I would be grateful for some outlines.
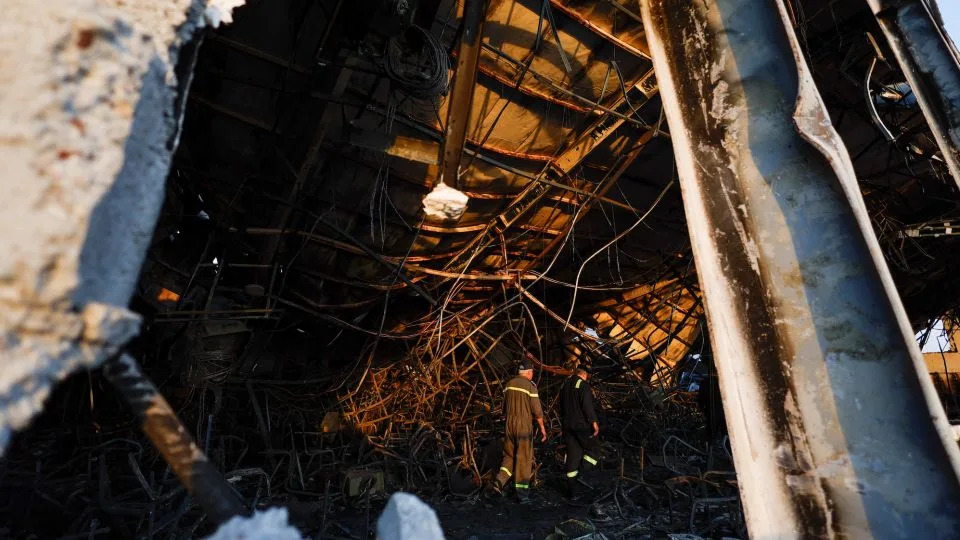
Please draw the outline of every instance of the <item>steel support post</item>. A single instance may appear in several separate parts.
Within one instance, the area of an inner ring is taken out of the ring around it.
[[[954,48],[931,12],[927,2],[920,0],[867,0],[917,100],[955,181],[960,188],[960,61]]]
[[[643,17],[672,138],[688,226],[705,303],[735,464],[750,535],[755,538],[813,537],[960,538],[960,458],[872,230],[849,157],[830,121],[801,53],[782,0],[641,0]]]
[[[464,0],[463,21],[455,71],[447,109],[447,116],[441,152],[439,181],[453,188],[459,188],[458,183],[459,169],[471,116],[471,108],[476,82],[478,66],[481,49],[482,30],[486,12],[486,0]]]
[[[104,366],[104,375],[117,389],[142,423],[143,430],[189,493],[212,521],[219,524],[245,512],[240,500],[222,475],[195,442],[176,414],[148,377],[143,374],[136,360],[124,353],[119,357],[108,361]]]

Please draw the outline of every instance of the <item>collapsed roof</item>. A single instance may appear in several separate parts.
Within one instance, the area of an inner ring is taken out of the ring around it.
[[[469,70],[469,27],[457,2],[297,2],[249,2],[234,11],[234,24],[194,35],[195,28],[230,13],[199,2],[180,2],[175,21],[163,20],[150,10],[98,4],[93,14],[49,2],[40,15],[59,21],[52,46],[25,56],[60,89],[53,107],[33,104],[27,84],[1,109],[14,119],[7,141],[46,137],[40,162],[22,147],[10,162],[35,164],[16,174],[36,181],[10,208],[40,208],[50,221],[34,224],[44,235],[5,235],[5,322],[4,357],[17,362],[16,375],[3,379],[5,429],[24,427],[55,380],[81,365],[97,365],[134,334],[136,316],[125,309],[130,293],[147,324],[134,349],[161,373],[176,375],[185,391],[226,384],[304,385],[342,400],[350,421],[387,439],[392,415],[404,426],[462,423],[475,403],[464,375],[479,364],[501,375],[518,356],[528,356],[549,373],[564,374],[570,357],[586,354],[611,372],[666,385],[690,352],[709,352],[704,312],[668,127],[639,8],[617,2],[494,0],[486,8],[475,70]],[[914,328],[920,329],[958,304],[957,187],[935,125],[931,126],[867,2],[783,2],[832,122],[848,150],[875,234]],[[476,76],[467,93],[457,102],[459,77]],[[31,212],[7,213],[11,231]],[[443,408],[448,397],[464,400],[460,411]],[[87,104],[84,83],[104,94]],[[3,50],[21,51],[16,35]]]

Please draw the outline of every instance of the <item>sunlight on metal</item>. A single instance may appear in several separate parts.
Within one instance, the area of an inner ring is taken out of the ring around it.
[[[705,302],[722,395],[747,523],[752,537],[957,537],[960,533],[960,478],[960,457],[868,219],[847,151],[835,132],[803,58],[783,3],[754,0],[643,0],[642,12],[672,137],[692,245]]]

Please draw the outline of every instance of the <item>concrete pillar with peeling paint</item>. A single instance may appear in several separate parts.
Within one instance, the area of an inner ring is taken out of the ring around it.
[[[689,229],[705,303],[747,523],[752,537],[960,537],[960,454],[950,438],[946,418],[930,382],[868,218],[847,152],[832,126],[804,60],[782,1],[736,0],[641,0],[645,25],[671,131]]]

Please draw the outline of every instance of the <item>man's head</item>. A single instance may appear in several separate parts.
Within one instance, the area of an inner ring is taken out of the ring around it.
[[[584,380],[588,380],[590,377],[590,371],[588,366],[581,365],[576,368],[576,375]]]
[[[531,381],[533,377],[533,367],[530,363],[526,362],[521,362],[518,367],[518,374],[523,377]]]

